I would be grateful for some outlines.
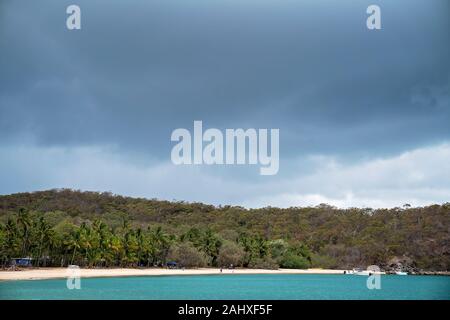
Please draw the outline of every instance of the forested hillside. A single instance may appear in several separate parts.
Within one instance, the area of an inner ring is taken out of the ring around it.
[[[68,190],[47,191],[0,196],[0,252],[2,264],[6,266],[11,257],[32,257],[36,266],[56,266],[74,264],[92,267],[161,265],[169,261],[175,261],[184,266],[236,266],[274,268],[278,267],[293,268],[321,267],[326,268],[343,268],[364,267],[374,264],[386,269],[393,268],[399,263],[409,270],[450,270],[450,203],[419,208],[411,208],[407,205],[393,209],[339,209],[326,205],[315,207],[281,209],[277,208],[249,209],[229,206],[219,207],[197,203],[174,202],[131,198],[113,195],[109,193],[84,192]]]

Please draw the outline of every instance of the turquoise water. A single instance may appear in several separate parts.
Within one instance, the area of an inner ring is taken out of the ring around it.
[[[368,290],[366,286],[367,277],[351,275],[209,275],[205,276],[163,276],[141,277],[95,278],[86,278],[81,280],[81,290],[67,290],[65,279],[17,281],[8,281],[0,282],[0,299],[433,299],[450,300],[450,277],[440,276],[405,276],[385,275],[381,276],[381,289]]]

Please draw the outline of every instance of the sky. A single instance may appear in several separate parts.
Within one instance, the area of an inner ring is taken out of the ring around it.
[[[107,0],[35,1],[1,0],[0,5],[0,194],[63,188],[109,192],[128,196],[251,207],[278,206],[314,206],[324,202],[339,207],[397,207],[407,203],[417,207],[450,201],[450,4],[447,0],[350,1],[244,0]],[[174,144],[170,139],[172,131],[178,128],[193,129],[194,120],[202,120],[204,128],[278,128],[280,132],[280,162],[278,175],[261,176],[256,165],[174,165],[169,157]],[[66,26],[66,7],[76,3],[81,9],[81,30],[68,30]],[[366,9],[371,3],[381,7],[381,30],[368,30]]]

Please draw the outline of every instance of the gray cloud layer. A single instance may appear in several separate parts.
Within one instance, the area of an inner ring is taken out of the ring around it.
[[[122,162],[141,170],[167,162],[171,150],[170,132],[179,127],[191,128],[194,120],[202,120],[207,127],[230,128],[245,127],[280,128],[281,164],[279,176],[263,180],[252,168],[196,168],[205,176],[198,181],[229,178],[222,188],[236,188],[242,180],[252,185],[262,183],[270,189],[275,182],[297,174],[310,175],[321,165],[308,159],[313,156],[325,156],[349,165],[382,157],[394,158],[406,151],[444,143],[450,140],[450,25],[448,1],[338,1],[260,1],[159,0],[155,1],[76,1],[82,9],[82,30],[72,32],[65,28],[65,8],[74,1],[6,1],[0,3],[0,142],[3,151],[19,155],[21,148],[35,148],[46,154],[52,148],[84,150],[92,148],[113,150],[113,154],[120,154]],[[47,168],[48,174],[34,182],[15,183],[33,164],[31,158],[11,171],[5,163],[0,173],[3,177],[0,192],[6,193],[51,186],[72,186],[70,182],[60,178],[60,173]],[[368,31],[365,27],[366,7],[375,2],[382,7],[382,31]],[[174,191],[173,198],[185,197],[198,200],[203,198]],[[223,201],[244,203],[253,201],[230,196]],[[142,184],[142,194],[152,196]],[[105,188],[104,183],[91,188]],[[172,198],[167,191],[162,196]]]

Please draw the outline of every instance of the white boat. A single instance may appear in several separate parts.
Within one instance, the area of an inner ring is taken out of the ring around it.
[[[396,271],[395,274],[398,275],[405,276],[409,274],[406,272],[400,271]]]
[[[354,275],[368,276],[375,275],[379,275],[386,274],[385,272],[373,270],[366,270],[358,269],[354,269],[353,272]]]
[[[344,270],[344,274],[352,274],[355,272],[352,270]]]
[[[355,275],[368,276],[372,274],[372,272],[367,270],[363,270],[359,271],[354,271],[353,274]]]

